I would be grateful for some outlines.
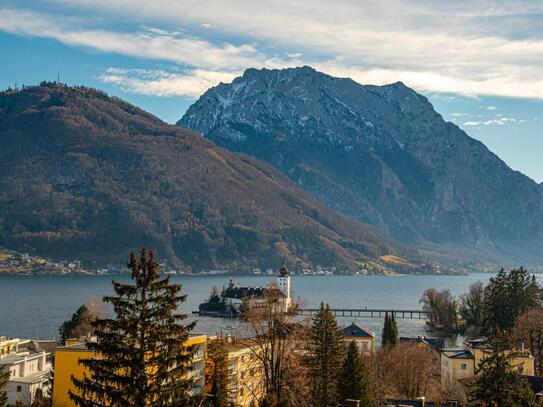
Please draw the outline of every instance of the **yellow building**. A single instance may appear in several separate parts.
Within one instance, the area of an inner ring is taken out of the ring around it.
[[[240,407],[247,407],[258,406],[264,395],[265,391],[264,387],[262,363],[253,350],[244,344],[238,343],[236,344],[230,344],[227,346],[228,354],[229,374],[228,385],[229,401],[233,406]]]
[[[466,349],[444,349],[441,353],[441,379],[443,385],[447,385],[459,380],[466,379],[475,376],[478,367],[488,350],[486,346],[486,339],[481,338],[473,340],[467,342]],[[515,355],[511,361],[512,366],[520,371],[523,375],[534,376],[534,359],[529,350],[515,350]]]
[[[88,359],[94,357],[94,352],[88,349],[85,343],[67,340],[68,346],[58,348],[55,354],[54,381],[53,394],[53,406],[58,407],[75,407],[75,403],[69,398],[69,391],[76,392],[76,389],[72,381],[72,376],[77,379],[81,379],[88,371],[83,365],[79,364],[79,359]],[[190,335],[186,345],[196,347],[196,351],[193,358],[190,375],[194,381],[191,393],[196,394],[203,393],[205,386],[205,356],[207,341],[206,335]]]
[[[355,341],[360,351],[369,352],[373,352],[375,349],[375,333],[372,331],[361,326],[357,324],[353,320],[352,324],[343,329],[343,333],[345,341],[348,342]]]

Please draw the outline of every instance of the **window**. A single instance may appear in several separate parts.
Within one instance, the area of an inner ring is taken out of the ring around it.
[[[461,368],[462,370],[466,370],[467,368],[467,364],[465,363],[461,363]]]
[[[23,391],[22,390],[22,386],[21,385],[17,385],[16,391],[19,392]]]
[[[244,389],[242,388],[240,388],[239,393],[242,398],[244,394]]]

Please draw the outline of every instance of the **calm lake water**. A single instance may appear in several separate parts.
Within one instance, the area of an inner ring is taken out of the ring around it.
[[[0,276],[0,335],[28,338],[54,338],[58,336],[57,328],[62,321],[69,319],[74,311],[83,303],[93,297],[99,297],[112,293],[111,276]],[[321,301],[329,303],[332,308],[364,308],[420,309],[419,300],[425,289],[432,287],[439,289],[448,288],[455,296],[464,293],[471,283],[479,280],[486,284],[492,274],[480,274],[462,276],[292,276],[293,295],[304,301],[307,307],[313,308],[318,306]],[[213,286],[221,287],[228,284],[230,276],[175,276],[173,280],[183,285],[183,292],[188,295],[187,302],[183,304],[182,311],[188,314],[198,309],[198,305],[206,299]],[[197,333],[213,334],[236,326],[237,322],[223,319],[188,316],[198,320],[196,329]],[[413,336],[426,334],[424,320],[397,319],[401,336]],[[350,318],[338,318],[341,325],[350,324],[353,319],[376,332],[378,337],[382,328],[383,320],[378,318]],[[231,277],[242,285],[266,285],[272,277],[237,277]],[[462,338],[450,338],[449,345],[460,342]],[[129,280],[129,276],[115,276],[114,279]]]

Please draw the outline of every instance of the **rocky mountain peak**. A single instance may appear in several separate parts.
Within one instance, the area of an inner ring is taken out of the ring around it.
[[[491,257],[525,259],[541,258],[543,243],[543,203],[540,185],[510,168],[482,144],[451,123],[445,122],[426,98],[401,82],[380,86],[359,84],[349,78],[335,78],[308,67],[275,70],[249,70],[230,84],[222,84],[207,91],[186,113],[178,124],[197,131],[225,148],[246,153],[265,160],[279,169],[299,186],[328,205],[358,220],[376,225],[393,237],[412,243],[460,248],[464,252],[477,248],[475,254],[486,253]]]

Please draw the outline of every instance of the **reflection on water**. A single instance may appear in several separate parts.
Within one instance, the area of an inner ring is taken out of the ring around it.
[[[112,293],[111,276],[0,276],[0,335],[34,338],[53,338],[58,336],[57,328],[61,322],[71,317],[72,313],[83,303],[90,298]],[[490,274],[473,274],[466,276],[398,276],[394,277],[380,276],[292,276],[293,294],[311,308],[318,307],[321,301],[329,303],[332,308],[372,308],[417,309],[421,307],[418,302],[424,290],[431,287],[439,289],[448,288],[455,295],[463,294],[472,282],[480,280],[486,283],[491,276]],[[182,283],[184,292],[188,297],[182,311],[188,314],[197,309],[199,304],[207,298],[213,285],[219,288],[227,285],[230,277],[226,276],[175,276],[174,281]],[[189,315],[191,319],[197,318],[198,322],[196,330],[202,333],[213,334],[228,328],[236,330],[238,322],[234,320],[200,317]],[[404,336],[433,335],[425,332],[425,324],[424,320],[408,319],[397,319],[400,335]],[[355,320],[364,326],[374,330],[379,338],[383,320],[378,318],[350,318],[337,318],[341,325],[346,325]],[[233,277],[234,281],[244,285],[266,285],[272,277],[256,276],[254,277]],[[447,346],[452,346],[456,342],[461,342],[461,338],[449,338]],[[116,276],[115,279],[128,280],[128,276]]]

